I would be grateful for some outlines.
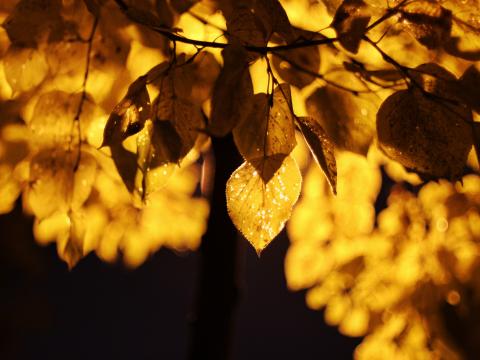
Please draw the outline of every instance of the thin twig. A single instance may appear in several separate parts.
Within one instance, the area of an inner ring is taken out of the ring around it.
[[[91,54],[94,36],[98,25],[99,18],[95,15],[90,34],[87,40],[87,47],[86,62],[84,76],[82,84],[82,89],[80,101],[77,110],[74,120],[77,124],[79,141],[77,157],[74,167],[74,173],[77,170],[81,159],[81,125],[80,118],[87,95],[86,91],[86,87],[88,79],[90,66]]]

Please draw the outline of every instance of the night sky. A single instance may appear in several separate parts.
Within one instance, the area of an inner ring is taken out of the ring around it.
[[[93,254],[85,257],[71,272],[57,256],[55,246],[41,247],[34,242],[31,231],[33,220],[23,217],[19,208],[12,213],[0,217],[0,359],[71,359],[186,359],[188,343],[189,324],[194,306],[198,266],[198,253],[178,254],[166,249],[161,250],[135,271],[127,269],[120,263],[114,265],[103,263]],[[359,340],[343,337],[335,329],[324,324],[322,312],[309,310],[305,305],[303,292],[291,293],[286,287],[283,269],[283,258],[289,244],[283,232],[258,259],[254,251],[246,241],[242,241],[242,266],[240,273],[242,292],[236,315],[233,360],[300,359],[351,359],[353,350]]]

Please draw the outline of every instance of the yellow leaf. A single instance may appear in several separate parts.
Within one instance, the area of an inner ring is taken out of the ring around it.
[[[58,211],[66,213],[70,211],[79,209],[89,197],[95,177],[96,171],[96,161],[92,156],[84,152],[81,153],[80,159],[77,159],[77,151],[65,152],[53,150],[43,150],[32,158],[30,166],[30,186],[27,198],[32,210],[37,217],[41,219],[46,217]]]
[[[273,103],[270,107],[269,95],[263,93],[257,94],[254,97],[251,111],[248,116],[244,118],[243,122],[236,127],[233,132],[235,142],[237,147],[244,158],[249,161],[268,157],[276,155],[286,155],[290,154],[296,144],[293,118],[290,107],[291,103],[290,90],[288,84],[282,84],[275,89],[273,96]],[[270,179],[264,178],[265,182]]]
[[[227,183],[226,190],[228,212],[233,222],[260,255],[261,251],[268,245],[283,228],[286,222],[290,217],[292,209],[298,198],[301,187],[301,175],[295,160],[289,156],[285,157],[277,155],[246,162],[233,173]],[[264,177],[271,178],[268,182],[263,181]],[[274,174],[264,175],[269,172]],[[257,169],[263,169],[262,173]]]
[[[28,48],[18,47],[11,45],[3,58],[4,68],[7,82],[11,87],[14,94],[28,91],[33,89],[42,83],[48,74],[49,67],[44,53],[39,50],[32,48]]]

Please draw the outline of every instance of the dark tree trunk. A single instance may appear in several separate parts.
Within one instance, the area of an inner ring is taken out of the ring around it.
[[[196,310],[192,323],[189,356],[190,360],[208,359],[213,360],[224,360],[229,358],[229,353],[233,327],[233,315],[238,296],[237,260],[237,232],[228,215],[226,205],[225,186],[230,175],[239,165],[241,160],[231,136],[219,139],[213,139],[213,150],[215,158],[215,172],[213,192],[211,198],[211,211],[208,223],[208,229],[202,240],[200,251],[200,268]]]

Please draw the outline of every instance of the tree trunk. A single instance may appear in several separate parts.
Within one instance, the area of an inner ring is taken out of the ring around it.
[[[208,223],[208,228],[202,240],[200,251],[200,267],[196,311],[192,322],[189,355],[190,360],[206,359],[213,360],[219,359],[224,360],[229,358],[230,347],[233,327],[233,314],[239,292],[237,277],[237,267],[238,263],[237,254],[237,232],[229,217],[226,206],[225,185],[232,172],[239,166],[241,159],[234,144],[232,135],[219,139],[213,139],[213,150],[215,158],[215,170],[214,185],[211,200],[211,211]]]

